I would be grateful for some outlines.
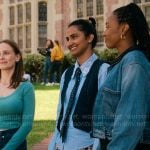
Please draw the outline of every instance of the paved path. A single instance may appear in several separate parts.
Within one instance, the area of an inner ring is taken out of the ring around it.
[[[52,136],[51,134],[49,137],[44,139],[44,140],[39,143],[34,145],[35,146],[32,146],[30,150],[48,150],[48,144]]]

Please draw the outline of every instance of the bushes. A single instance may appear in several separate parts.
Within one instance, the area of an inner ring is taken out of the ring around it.
[[[95,53],[97,54],[99,58],[111,64],[116,58],[118,55],[118,53],[116,49],[105,49],[103,50],[95,49]]]
[[[24,58],[24,68],[27,74],[28,72],[31,76],[31,81],[33,82],[37,82],[41,79],[43,68],[44,57],[40,55],[36,54],[28,54],[30,55],[26,55]]]
[[[29,54],[24,57],[24,67],[27,74],[28,72],[31,76],[31,80],[34,82],[39,82],[42,76],[42,73],[44,65],[44,57],[42,55],[36,54]],[[107,62],[112,63],[112,61],[116,58],[118,54],[116,50],[114,49],[104,49],[106,50],[95,49],[94,51],[98,56],[98,57]],[[66,50],[62,66],[62,72],[71,65],[74,64],[75,60],[75,58],[73,58],[71,54],[67,51]]]

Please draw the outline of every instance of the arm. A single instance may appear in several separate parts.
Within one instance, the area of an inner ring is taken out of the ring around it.
[[[57,114],[56,125],[54,133],[52,139],[51,138],[50,142],[48,146],[48,150],[54,150],[55,148],[55,142],[58,136],[60,136],[59,131],[57,129],[57,123],[59,115],[61,108],[61,93],[63,86],[64,82],[64,78],[65,72],[64,72],[61,79],[60,86],[60,90],[59,101],[57,109]]]
[[[103,63],[100,68],[99,70],[98,77],[98,89],[101,87],[106,78],[107,74],[107,70],[109,66],[109,64],[105,63]],[[94,138],[93,150],[100,150],[100,140],[98,138]]]
[[[146,72],[141,65],[137,64],[131,64],[122,69],[122,74],[121,93],[121,97],[118,105],[116,110],[115,117],[114,126],[112,135],[112,139],[108,146],[108,150],[133,150],[136,146],[140,139],[145,125],[145,121],[147,110],[147,105],[148,95],[147,97],[148,91],[148,83],[149,79],[147,74]]]
[[[35,97],[33,88],[31,84],[29,84],[29,86],[25,88],[23,95],[23,110],[22,119],[22,123],[20,127],[10,140],[7,144],[3,149],[4,150],[15,150],[26,138],[26,137],[32,128],[33,121],[34,117],[35,103]]]
[[[100,68],[99,70],[98,79],[98,89],[101,87],[106,78],[107,74],[107,70],[110,65],[106,63],[103,63]]]

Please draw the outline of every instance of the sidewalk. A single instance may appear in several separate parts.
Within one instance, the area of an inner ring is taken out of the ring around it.
[[[47,138],[46,138],[42,141],[40,143],[36,144],[33,146],[32,147],[30,150],[48,150],[48,145],[50,140],[52,136],[52,134]]]

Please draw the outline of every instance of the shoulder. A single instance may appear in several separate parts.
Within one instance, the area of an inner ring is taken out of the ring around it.
[[[147,58],[143,52],[139,50],[136,50],[132,51],[126,54],[121,61],[122,64],[126,66],[127,65],[138,64],[144,66],[147,64],[148,65],[150,65],[150,64]]]
[[[100,68],[102,70],[107,70],[110,65],[111,64],[105,63],[103,63]]]
[[[33,89],[34,88],[32,83],[28,81],[24,81],[20,83],[20,85],[24,90]]]
[[[138,50],[134,50],[134,51],[129,52],[124,56],[122,60],[125,61],[129,61],[130,59],[130,62],[134,61],[138,61],[144,58],[145,60],[146,57],[142,51]]]

